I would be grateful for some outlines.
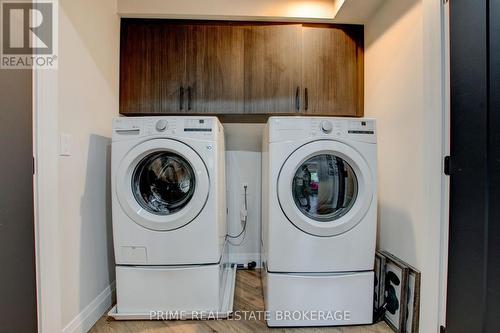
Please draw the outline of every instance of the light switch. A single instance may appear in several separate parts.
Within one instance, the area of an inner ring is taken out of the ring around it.
[[[59,148],[59,155],[62,156],[71,156],[72,146],[73,137],[69,134],[64,133],[60,133]]]

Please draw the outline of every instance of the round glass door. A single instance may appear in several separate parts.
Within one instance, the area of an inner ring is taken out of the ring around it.
[[[187,161],[179,155],[172,152],[156,152],[147,156],[140,161],[134,171],[132,177],[132,191],[139,204],[150,213],[160,215],[169,215],[177,212],[186,206],[192,198],[194,194],[196,184],[196,180],[193,169]]]
[[[120,205],[129,218],[142,227],[157,231],[166,231],[178,229],[188,224],[196,218],[203,209],[208,199],[210,184],[210,179],[206,165],[197,152],[185,143],[172,139],[152,139],[136,146],[127,153],[121,161],[115,176],[115,191]]]
[[[327,237],[341,234],[353,228],[362,220],[371,204],[374,192],[372,171],[358,151],[344,143],[332,140],[319,140],[304,145],[295,150],[285,161],[279,173],[277,185],[278,200],[283,212],[290,222],[301,230],[314,236]]]
[[[303,214],[312,219],[319,222],[331,222],[337,220],[346,214],[352,207],[355,203],[358,191],[358,184],[356,176],[352,167],[345,160],[338,156],[331,154],[321,154],[312,157],[303,162],[298,168],[294,176],[292,186],[292,190],[294,201],[298,208]]]

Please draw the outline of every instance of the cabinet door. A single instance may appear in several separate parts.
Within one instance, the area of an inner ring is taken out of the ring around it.
[[[236,114],[243,112],[243,27],[224,25],[192,25],[188,29],[187,63],[188,87],[186,93],[187,113]]]
[[[161,47],[162,51],[160,62],[161,62],[161,80],[160,84],[161,92],[161,112],[168,113],[179,112],[186,112],[187,108],[184,98],[186,86],[186,43],[188,27],[183,25],[164,25],[162,31]]]
[[[301,79],[301,25],[267,25],[265,26],[253,26],[245,29],[245,71],[244,75],[245,89],[245,113],[261,114],[294,113],[298,112],[297,107],[301,105],[297,91],[300,87]]]
[[[303,73],[302,90],[304,98],[304,109],[306,114],[326,115],[359,116],[363,115],[363,27],[311,27],[305,26],[302,28],[303,54],[302,69]]]
[[[178,25],[168,25],[157,21],[123,20],[121,35],[120,89],[120,113],[129,115],[140,114],[151,114],[169,112],[178,112],[180,108],[180,89],[185,80],[186,59],[185,58],[186,46],[185,41],[186,27]]]

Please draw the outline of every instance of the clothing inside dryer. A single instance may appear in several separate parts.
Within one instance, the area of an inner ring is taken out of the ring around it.
[[[358,184],[356,176],[351,166],[344,160],[340,157],[330,154],[321,154],[310,158],[300,165],[295,174],[292,186],[294,201],[301,212],[308,217],[319,222],[329,222],[338,219],[347,213],[355,203],[358,191]]]
[[[132,176],[132,189],[134,196],[140,205],[149,212],[158,215],[170,215],[180,210],[188,204],[194,194],[195,188],[195,174],[190,164],[183,157],[172,152],[164,151],[150,154],[141,160],[136,167]]]

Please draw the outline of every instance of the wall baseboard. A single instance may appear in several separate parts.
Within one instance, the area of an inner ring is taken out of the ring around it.
[[[230,253],[230,254],[229,258],[230,262],[240,264],[246,264],[254,260],[257,264],[257,268],[261,268],[260,255],[260,253]]]
[[[116,286],[115,281],[114,281],[107,287],[90,303],[67,325],[62,329],[62,333],[85,333],[89,331],[92,327],[111,306],[112,305],[113,297],[112,296],[115,290]]]

